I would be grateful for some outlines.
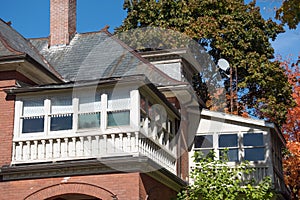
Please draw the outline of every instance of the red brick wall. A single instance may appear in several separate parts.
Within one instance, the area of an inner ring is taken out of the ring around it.
[[[178,163],[180,166],[180,178],[181,178],[186,181],[188,180],[189,176],[189,168],[188,163],[189,165],[188,149],[191,144],[189,144],[188,138],[189,130],[188,125],[189,127],[189,123],[188,119],[185,118],[187,117],[183,117],[182,119],[181,117],[181,126],[180,139],[178,147],[178,151],[180,158]],[[186,110],[182,108],[181,111],[181,115],[183,116],[187,116],[187,114]]]
[[[69,178],[64,177],[27,180],[4,182],[0,182],[0,194],[2,194],[1,199],[28,200],[35,200],[46,199],[65,194],[73,194],[71,193],[84,194],[106,200],[111,198],[112,195],[117,195],[119,200],[142,200],[146,199],[151,200],[167,200],[175,198],[178,193],[145,174],[135,173],[124,173],[122,174],[107,174],[99,175],[77,176],[73,176]]]
[[[3,80],[5,76],[1,76],[4,74],[0,72],[0,129],[0,142],[1,140],[0,149],[0,166],[7,165],[9,165],[11,161],[12,141],[13,130],[14,118],[14,102],[13,98],[7,97],[6,93],[2,90],[8,88],[15,85],[15,81],[13,80]]]
[[[7,89],[15,86],[16,82],[16,80],[19,80],[30,84],[34,84],[34,83],[19,73],[14,71],[8,71],[4,72],[0,72],[0,131],[0,142],[1,140],[0,149],[0,166],[7,165],[9,165],[11,161],[12,141],[14,125],[14,96],[8,96],[4,91],[4,89]]]
[[[76,0],[50,0],[50,46],[59,45],[65,45],[69,44],[70,37],[76,32]]]
[[[140,181],[139,186],[140,184],[139,193],[139,199],[142,200],[146,199],[149,200],[165,200],[176,199],[177,194],[178,193],[165,185],[157,181],[149,176],[145,174],[141,174],[140,179]]]
[[[138,200],[138,195],[139,173],[131,173],[125,174],[108,174],[98,175],[78,176],[54,178],[50,178],[29,180],[25,180],[5,182],[0,182],[0,199],[28,200],[40,200],[45,199],[64,194],[84,194],[96,197],[102,199],[107,199],[113,194],[117,195],[118,199],[120,200],[124,199],[129,200]]]

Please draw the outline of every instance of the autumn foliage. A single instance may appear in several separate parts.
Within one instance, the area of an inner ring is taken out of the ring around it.
[[[292,191],[292,199],[300,199],[300,65],[300,55],[298,61],[290,65],[290,62],[288,61],[283,62],[282,65],[286,70],[289,80],[289,81],[293,88],[293,94],[292,94],[294,101],[295,99],[296,106],[288,110],[287,120],[286,121],[282,128],[282,132],[283,132],[287,142],[287,152],[285,153],[283,162],[285,175],[285,179],[286,183]]]

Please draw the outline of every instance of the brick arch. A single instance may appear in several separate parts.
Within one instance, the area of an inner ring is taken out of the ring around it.
[[[105,200],[118,200],[117,195],[106,189],[92,184],[76,182],[67,182],[69,183],[64,183],[56,184],[43,188],[34,192],[27,196],[24,200],[29,200],[46,199],[57,196],[67,194],[82,194],[94,197]]]

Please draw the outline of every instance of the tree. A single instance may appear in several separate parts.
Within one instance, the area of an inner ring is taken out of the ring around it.
[[[264,180],[257,184],[255,180],[243,180],[242,177],[250,173],[253,170],[250,170],[249,165],[245,162],[234,168],[230,168],[226,163],[226,158],[223,160],[216,160],[213,156],[203,157],[200,153],[196,152],[194,157],[195,159],[196,166],[191,173],[191,177],[194,181],[192,185],[188,186],[182,191],[178,195],[178,200],[221,200],[225,199],[230,200],[266,200],[271,199],[274,195],[271,189],[271,181],[270,177],[266,177]]]
[[[278,34],[284,32],[283,27],[270,20],[264,20],[261,15],[259,8],[255,6],[255,1],[245,5],[242,0],[165,0],[125,0],[123,9],[127,10],[127,16],[120,27],[116,29],[118,33],[132,29],[151,26],[169,29],[183,33],[203,46],[212,57],[214,62],[221,58],[228,60],[234,72],[236,69],[238,76],[233,76],[234,83],[238,82],[238,85],[233,84],[234,91],[238,86],[239,102],[242,106],[238,108],[244,108],[248,111],[252,111],[254,115],[272,120],[280,125],[285,121],[287,110],[292,104],[291,92],[291,88],[283,69],[280,67],[280,63],[270,61],[273,57],[274,51],[270,44],[270,40],[274,40]],[[229,93],[228,83],[226,89]],[[139,47],[133,46],[134,50]]]
[[[286,69],[287,74],[289,78],[289,81],[293,87],[293,93],[292,95],[295,101],[296,105],[295,107],[289,109],[288,111],[286,123],[282,127],[282,131],[284,135],[287,142],[287,150],[284,155],[283,160],[284,171],[285,177],[285,181],[287,185],[292,191],[292,198],[296,200],[300,198],[300,148],[300,92],[300,55],[298,61],[290,65],[289,61],[282,62],[282,66]]]
[[[284,0],[282,4],[278,10],[276,11],[276,15],[275,17],[283,22],[283,23],[288,25],[290,29],[296,29],[296,28],[300,21],[300,1],[298,0]]]

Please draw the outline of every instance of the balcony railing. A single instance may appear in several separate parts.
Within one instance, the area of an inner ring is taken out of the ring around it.
[[[53,137],[47,137],[36,139],[19,139],[13,141],[13,149],[12,164],[38,163],[39,162],[51,162],[67,160],[81,159],[98,158],[128,155],[135,156],[146,156],[170,171],[175,174],[176,172],[176,162],[175,153],[166,148],[165,146],[161,145],[156,141],[147,137],[141,132],[122,132],[120,133],[100,134],[78,135],[72,135]]]

